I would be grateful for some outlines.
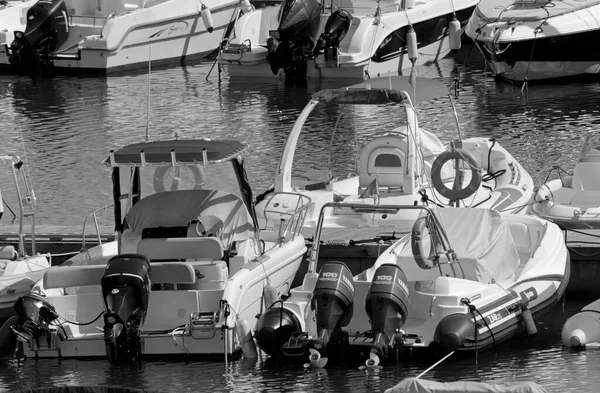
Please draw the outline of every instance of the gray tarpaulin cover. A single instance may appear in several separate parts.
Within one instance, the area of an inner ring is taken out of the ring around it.
[[[385,390],[385,393],[548,393],[545,389],[539,385],[533,382],[519,382],[491,383],[468,381],[442,382],[413,378],[408,378],[393,387]]]

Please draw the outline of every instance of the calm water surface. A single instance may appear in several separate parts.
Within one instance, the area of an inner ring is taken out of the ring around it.
[[[39,224],[80,226],[84,217],[96,208],[112,203],[109,171],[101,165],[109,150],[144,140],[147,131],[152,139],[169,138],[176,134],[183,138],[209,137],[238,139],[252,146],[246,160],[249,177],[257,193],[269,187],[287,134],[311,94],[323,88],[345,86],[348,82],[332,81],[312,82],[304,86],[290,86],[275,80],[230,80],[224,72],[219,79],[216,69],[208,76],[212,63],[206,62],[189,67],[153,71],[149,79],[147,74],[93,78],[62,77],[42,79],[5,75],[0,75],[0,129],[4,140],[0,153],[15,153],[26,159],[38,200],[36,215]],[[463,137],[481,136],[494,137],[518,159],[532,175],[554,164],[571,169],[585,135],[596,131],[600,122],[600,83],[596,81],[558,85],[536,85],[522,91],[520,86],[497,84],[476,57],[459,63],[452,59],[418,69],[418,75],[441,79],[449,85],[456,76],[460,84],[455,102]],[[137,366],[111,366],[105,360],[28,360],[20,364],[6,357],[0,359],[0,392],[42,387],[72,385],[111,385],[171,392],[190,391],[378,392],[392,386],[403,378],[416,376],[437,360],[394,364],[380,370],[332,369],[316,371],[293,367],[274,367],[262,360],[251,363],[240,361],[227,365],[217,362],[144,362]],[[562,349],[559,331],[565,319],[586,304],[568,300],[537,324],[539,332],[535,340],[519,340],[480,355],[476,364],[474,359],[447,359],[424,377],[441,381],[464,379],[491,382],[525,380],[538,382],[552,392],[594,392],[600,384],[600,351],[579,352]],[[349,122],[333,143],[330,165],[335,175],[343,175],[353,169],[356,148],[352,142],[388,126],[394,117],[385,112],[367,113],[356,110],[352,115],[357,123]],[[322,113],[323,117],[309,120],[310,131],[301,139],[297,170],[326,166],[329,160],[330,134],[320,131],[335,122],[336,113]],[[418,105],[421,125],[448,141],[457,137],[453,117],[446,99]],[[10,207],[17,207],[11,201],[11,189],[1,189]],[[10,181],[7,171],[0,171],[0,181]],[[5,215],[0,225],[7,225],[11,219]]]

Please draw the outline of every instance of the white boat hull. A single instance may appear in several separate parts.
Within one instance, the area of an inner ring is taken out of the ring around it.
[[[587,43],[596,41],[600,33],[600,25],[598,17],[600,13],[600,4],[594,0],[580,1],[566,1],[558,3],[541,3],[525,7],[510,8],[511,2],[507,1],[482,0],[473,13],[464,33],[476,43],[493,74],[504,79],[517,82],[543,80],[570,77],[583,74],[597,74],[600,70],[600,57],[593,51],[588,50]]]
[[[209,31],[198,8],[201,2],[188,2],[181,0],[169,0],[147,8],[141,8],[113,16],[101,15],[93,18],[88,16],[70,15],[69,39],[57,51],[50,56],[53,64],[53,70],[57,72],[77,72],[110,73],[139,68],[185,62],[206,57],[217,49],[238,7],[238,0],[212,0],[203,2],[211,11],[213,29]],[[4,47],[0,49],[0,65],[10,66],[7,49]]]
[[[405,36],[409,25],[413,26],[417,35],[418,45],[418,55],[413,66],[425,65],[442,59],[451,52],[448,25],[455,9],[458,19],[465,23],[477,2],[468,0],[451,3],[434,0],[415,4],[414,8],[402,10],[394,3],[381,4],[381,14],[380,19],[374,15],[374,3],[363,3],[356,1],[341,4],[337,8],[349,10],[353,17],[352,25],[337,49],[337,58],[336,62],[326,59],[323,54],[307,58],[306,67],[306,78],[335,78],[364,79],[394,75],[408,74],[413,65],[409,57]],[[267,60],[267,40],[270,31],[278,28],[277,12],[281,6],[274,6],[255,10],[242,16],[235,25],[234,30],[226,45],[219,51],[218,63],[225,68],[231,77],[239,77],[252,76],[281,78],[284,72],[282,68],[274,74]],[[332,13],[329,9],[321,13],[319,29],[312,39],[313,43],[322,33]]]

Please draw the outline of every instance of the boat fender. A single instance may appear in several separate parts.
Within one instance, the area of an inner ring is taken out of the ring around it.
[[[449,23],[449,28],[448,26],[449,34],[449,45],[451,50],[459,50],[461,47],[461,27],[460,23],[455,16]]]
[[[552,191],[547,184],[542,184],[539,188],[534,195],[534,202],[541,203],[547,202],[552,203],[553,198],[553,194]]]
[[[531,312],[527,307],[523,307],[522,310],[522,317],[525,322],[527,330],[528,335],[531,336],[537,334],[537,328],[533,319]]]
[[[428,220],[428,216],[422,216],[417,218],[413,225],[412,229],[411,238],[411,244],[413,256],[418,266],[423,269],[427,270],[433,268],[434,264],[428,259],[423,248],[423,235],[427,226]]]
[[[0,220],[2,217],[4,212],[4,208],[3,199],[0,191]]]
[[[467,198],[477,191],[481,185],[482,179],[481,171],[478,163],[471,153],[462,149],[453,149],[455,150],[445,151],[436,158],[432,166],[431,175],[433,186],[438,193],[451,201],[455,201]],[[471,179],[469,184],[465,188],[452,189],[447,187],[442,178],[442,168],[449,160],[463,160],[469,165],[471,172]]]
[[[241,346],[244,357],[248,359],[254,359],[258,358],[258,352],[249,326],[246,320],[244,319],[237,318],[235,324],[235,329],[238,340]]]
[[[269,282],[271,281],[267,281],[267,284],[264,286],[263,291],[263,297],[265,305],[265,308],[268,309],[272,307],[273,305],[277,300],[277,296],[278,292],[276,288]]]
[[[410,25],[408,30],[406,34],[406,38],[408,58],[414,66],[418,58],[418,53],[417,36],[415,31],[412,25]]]
[[[214,29],[214,24],[211,12],[209,8],[204,4],[202,3],[200,12],[202,17],[203,22],[207,31],[210,33],[212,33]]]
[[[167,174],[173,167],[169,166],[162,166],[156,168],[154,175],[154,179],[153,183],[154,189],[156,193],[163,192],[167,191],[164,181]],[[205,183],[206,177],[202,168],[200,165],[190,165],[186,166],[192,173],[194,177],[194,189],[203,189]],[[179,178],[177,170],[181,168],[176,168],[171,187],[170,186],[170,191],[175,191],[179,189],[180,185],[180,176]]]
[[[16,260],[18,256],[18,255],[14,247],[9,245],[10,246],[1,246],[0,249],[0,259],[12,260]]]

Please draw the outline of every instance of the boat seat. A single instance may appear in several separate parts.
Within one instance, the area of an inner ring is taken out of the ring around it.
[[[137,253],[144,255],[151,261],[196,260],[202,259],[215,260],[221,260],[224,255],[223,245],[220,239],[216,237],[191,237],[189,238],[146,238],[141,240],[137,247]]]
[[[584,156],[575,166],[572,184],[572,189],[583,190],[600,190],[600,156],[592,155],[588,156]]]
[[[406,147],[406,142],[401,136],[385,136],[376,138],[366,144],[361,153],[358,169],[359,177],[359,193],[366,188],[376,179],[378,184],[379,188],[387,188],[389,192],[393,189],[403,188],[403,170],[406,163],[406,159],[404,151]]]

